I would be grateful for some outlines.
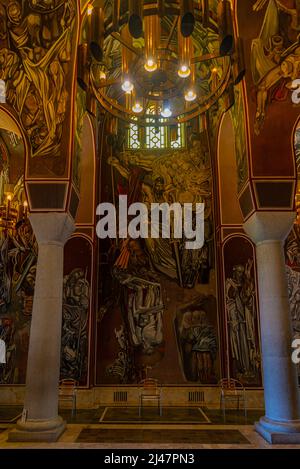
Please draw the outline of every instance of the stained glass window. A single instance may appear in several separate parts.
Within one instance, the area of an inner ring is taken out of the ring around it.
[[[132,150],[139,149],[151,149],[155,150],[172,148],[175,149],[185,148],[185,124],[181,123],[176,125],[164,125],[165,119],[157,117],[160,113],[160,109],[155,105],[150,105],[147,110],[146,115],[146,126],[141,126],[131,123],[128,129],[127,148]]]
[[[139,128],[137,124],[133,124],[131,123],[130,125],[128,134],[129,136],[128,148],[133,149],[140,149],[141,147],[141,143],[139,139]]]

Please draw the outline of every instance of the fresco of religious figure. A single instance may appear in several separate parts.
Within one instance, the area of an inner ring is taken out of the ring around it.
[[[201,142],[200,134],[194,134],[191,138],[191,144],[189,149],[178,152],[175,159],[169,152],[159,157],[152,156],[148,153],[136,152],[128,152],[122,153],[117,157],[110,157],[108,161],[127,182],[119,187],[119,193],[128,193],[128,205],[137,202],[143,202],[150,208],[151,203],[200,203],[205,202],[205,242],[202,248],[192,253],[187,251],[184,247],[184,240],[147,238],[145,241],[148,254],[155,269],[172,278],[177,280],[182,287],[193,287],[197,281],[203,279],[203,283],[207,283],[207,277],[212,264],[213,253],[212,246],[212,190],[211,186],[212,182],[211,170],[207,152]]]
[[[216,311],[211,309],[214,302],[212,298],[201,297],[199,299],[179,310],[176,316],[175,323],[175,327],[181,355],[183,369],[187,381],[196,382],[202,384],[213,384],[217,382],[219,372],[216,365],[216,360],[218,352],[218,344],[216,323]],[[209,309],[210,313],[201,308]]]
[[[87,372],[88,362],[88,322],[89,304],[90,286],[85,273],[80,267],[72,270],[69,274],[64,277],[63,317],[62,328],[61,368],[61,379],[70,378],[74,379],[80,382]]]
[[[285,243],[286,268],[290,306],[290,310],[293,332],[293,339],[300,339],[300,230],[299,225],[294,225],[294,226]],[[300,383],[300,365],[297,365],[299,381]]]
[[[15,233],[4,233],[0,242],[0,275],[2,279],[0,291],[0,320],[2,324],[1,338],[5,341],[8,355],[7,363],[2,371],[2,375],[0,379],[1,384],[24,384],[26,377],[26,371],[30,329],[36,271],[37,253],[37,246],[29,220],[25,219],[17,224]]]
[[[96,376],[97,384],[108,384],[117,383],[130,384],[137,383],[146,376],[152,376],[167,384],[190,383],[217,384],[220,375],[218,325],[215,294],[216,288],[215,276],[212,189],[212,175],[207,130],[197,131],[190,130],[187,134],[187,147],[175,151],[171,148],[162,150],[124,150],[124,146],[112,145],[103,164],[102,185],[104,191],[103,200],[117,203],[119,195],[126,195],[128,205],[138,202],[146,204],[149,214],[152,203],[182,204],[189,203],[196,207],[196,203],[205,203],[204,222],[205,242],[201,249],[189,250],[185,248],[186,237],[174,238],[171,222],[171,239],[159,238],[106,240],[100,243],[101,259],[105,259],[105,273],[102,277],[98,329]],[[179,333],[183,312],[192,312],[193,322],[187,338]],[[164,220],[159,220],[159,231],[163,230]],[[114,337],[114,341],[106,342],[106,336]],[[151,224],[151,215],[145,222]]]
[[[75,4],[74,0],[63,1],[59,0],[21,2],[20,0],[8,0],[5,5],[1,5],[0,14],[0,24],[5,23],[7,28],[1,29],[0,46],[0,78],[7,83],[6,100],[15,110],[18,114],[23,128],[27,134],[29,139],[32,157],[46,157],[51,159],[59,156],[61,142],[69,92],[66,78],[70,71],[71,51],[71,39],[76,19],[75,14]],[[61,171],[65,168],[63,164],[55,166],[54,171]]]
[[[245,265],[240,264],[233,266],[231,277],[226,278],[225,288],[226,300],[226,306],[230,354],[235,366],[238,379],[243,380],[250,380],[255,378],[257,374],[257,367],[259,356],[255,334],[255,321],[256,317],[254,281],[252,272],[253,260],[249,259]]]

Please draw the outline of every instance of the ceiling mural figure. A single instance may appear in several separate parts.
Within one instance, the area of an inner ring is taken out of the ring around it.
[[[251,55],[251,64],[252,76],[256,92],[257,107],[255,121],[255,133],[259,135],[263,127],[266,116],[268,105],[274,101],[282,101],[287,99],[293,87],[293,81],[299,77],[300,55],[299,36],[299,27],[300,21],[296,7],[296,1],[292,2],[285,0],[259,0],[253,6],[253,11],[261,11],[266,5],[266,10],[262,27],[258,38],[252,40]],[[290,9],[291,2],[295,7]]]
[[[71,52],[71,39],[75,22],[76,4],[75,0],[62,1],[58,0],[21,2],[17,0],[10,0],[1,5],[0,12],[0,23],[8,25],[6,29],[1,29],[0,46],[0,76],[7,84],[6,97],[7,103],[11,105],[19,115],[21,124],[27,135],[30,142],[32,157],[41,157],[54,158],[59,155],[67,104],[69,97],[66,80],[70,68]]]

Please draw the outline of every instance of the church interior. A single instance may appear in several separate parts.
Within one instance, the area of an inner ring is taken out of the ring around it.
[[[300,441],[300,183],[300,0],[0,0],[0,448],[146,447],[245,448],[298,447]],[[197,207],[201,207],[201,246],[189,248],[191,237],[186,222],[178,237],[175,215],[159,220],[156,233],[149,229],[154,207],[173,207],[190,216],[193,234],[199,228]],[[134,217],[142,206],[145,210],[134,226]],[[126,212],[128,227],[121,216],[121,209]],[[103,221],[110,209],[115,215]]]

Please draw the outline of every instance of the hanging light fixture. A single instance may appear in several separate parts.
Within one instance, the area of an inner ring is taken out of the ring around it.
[[[94,59],[100,63],[103,59],[103,54],[104,32],[104,11],[102,7],[94,6],[90,11],[90,38],[89,45],[91,54]]]
[[[209,0],[181,0],[170,2],[163,0],[150,1],[128,0],[128,21],[124,25],[125,13],[123,3],[119,0],[112,0],[108,17],[112,19],[107,32],[112,34],[113,41],[107,42],[105,52],[109,60],[97,63],[91,62],[92,67],[97,66],[97,73],[91,73],[90,79],[94,85],[94,91],[99,101],[108,112],[127,122],[134,123],[139,122],[144,129],[151,124],[159,129],[160,123],[175,126],[207,111],[217,99],[224,95],[230,80],[235,84],[239,82],[244,73],[242,57],[238,52],[239,46],[237,42],[235,47],[231,9],[231,2],[227,0],[218,0],[219,5],[218,14],[220,43],[220,51],[223,55],[231,54],[230,62],[213,54],[206,57],[203,51],[196,55],[198,39],[193,33],[195,25],[195,13],[200,18],[201,26],[209,28],[207,34],[215,35],[215,28],[211,23],[210,17]],[[198,83],[201,77],[196,72],[197,68],[195,63],[210,62],[210,66],[204,66],[212,72],[204,78],[208,81],[209,92],[199,98]],[[93,8],[88,8],[89,24],[98,6],[103,5],[103,0],[94,0]],[[122,71],[117,70],[121,61]],[[117,48],[114,41],[119,42]]]
[[[113,11],[112,15],[113,19],[112,23],[113,27],[113,31],[118,32],[119,30],[119,26],[120,8],[120,0],[114,0],[113,3]]]
[[[157,0],[158,12],[159,17],[163,17],[165,13],[165,1],[163,0]]]
[[[168,118],[172,116],[172,112],[169,100],[165,100],[163,103],[162,109],[161,112],[161,116],[165,118]]]
[[[122,84],[121,86],[123,90],[127,93],[131,93],[134,88],[134,86],[130,78],[129,73],[129,64],[131,60],[131,52],[126,46],[122,46]],[[125,44],[126,43],[131,44],[132,41],[129,32],[129,28],[127,24],[122,28],[121,33],[121,37]]]
[[[129,31],[132,37],[136,39],[140,38],[142,36],[143,32],[143,23],[142,19],[143,15],[142,1],[140,0],[129,0],[129,18],[128,23]]]
[[[129,77],[126,77],[122,83],[121,88],[122,86],[123,91],[127,93],[131,93],[133,91],[134,87],[134,86]]]
[[[202,23],[203,27],[206,28],[208,27],[209,23],[209,0],[200,0],[201,5]]]
[[[149,16],[145,16],[144,21],[144,26],[145,48],[145,63],[144,68],[145,66],[146,71],[151,72],[155,71],[158,67],[158,63],[157,50],[160,43],[160,19],[158,15],[151,15]]]
[[[191,87],[187,89],[184,96],[186,101],[189,102],[190,102],[194,101],[197,97],[197,95],[194,89],[194,88]]]
[[[133,112],[138,114],[142,112],[143,110],[142,100],[136,99],[133,104],[132,109]]]
[[[93,7],[94,8],[92,4],[88,4],[87,10],[87,14],[89,17],[92,13],[93,11]]]
[[[132,108],[132,111],[135,113],[141,113],[143,111],[143,107],[140,102],[135,102]]]
[[[143,110],[143,101],[142,97],[138,96],[137,95],[135,91],[133,91],[132,96],[132,111],[137,114],[141,113]]]
[[[179,62],[178,75],[182,78],[186,78],[190,76],[191,70],[192,43],[191,38],[189,37],[183,37],[179,29],[178,34],[178,52]]]
[[[78,45],[77,58],[77,81],[79,86],[85,91],[87,90],[89,82],[89,71],[87,66],[88,60],[88,45],[85,43]]]
[[[241,82],[245,75],[246,71],[244,57],[243,41],[241,37],[236,39],[235,47],[235,51],[232,57],[232,73],[234,82],[234,86]]]
[[[190,102],[196,101],[197,95],[195,88],[195,65],[193,64],[191,68],[191,76],[189,85],[187,89],[185,90],[184,95],[185,101]]]
[[[192,34],[194,30],[195,25],[194,6],[194,1],[192,0],[180,0],[180,28],[181,34],[185,37],[190,37]]]
[[[220,55],[224,56],[232,53],[234,48],[234,31],[232,15],[230,0],[220,0],[218,7],[218,23],[219,29],[220,51]]]

